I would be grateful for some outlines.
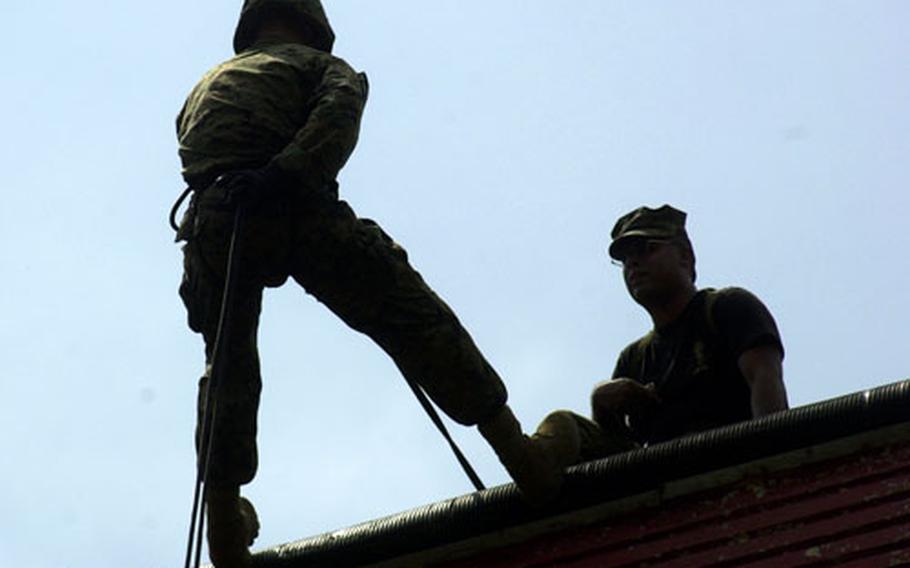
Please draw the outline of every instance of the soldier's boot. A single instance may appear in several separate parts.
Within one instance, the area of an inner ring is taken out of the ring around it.
[[[240,495],[238,486],[214,486],[206,488],[206,500],[208,521],[207,536],[210,558],[215,568],[250,568],[252,562],[249,547],[258,535],[260,526],[256,512],[251,502]]]
[[[542,447],[545,452],[561,470],[569,466],[577,464],[581,461],[582,445],[582,436],[574,415],[569,411],[562,410],[553,412],[542,421],[535,432],[531,437],[532,442]]]
[[[478,429],[494,450],[497,456],[516,484],[526,500],[533,505],[542,505],[553,500],[558,496],[562,483],[562,468],[558,462],[557,456],[551,454],[551,448],[541,441],[523,434],[519,423],[509,407],[505,405],[492,418],[478,425]]]

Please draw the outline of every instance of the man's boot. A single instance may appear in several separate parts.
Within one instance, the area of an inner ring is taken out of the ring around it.
[[[582,436],[576,416],[571,411],[562,410],[552,412],[541,422],[536,431],[531,437],[532,442],[540,447],[561,470],[581,462],[582,446]]]
[[[479,431],[491,446],[527,501],[534,505],[542,505],[557,498],[562,482],[562,469],[556,456],[550,454],[548,446],[523,434],[519,423],[509,407],[505,404],[492,418],[478,425]]]
[[[215,568],[250,568],[252,561],[249,549],[259,532],[259,523],[257,515],[250,501],[240,496],[239,486],[211,486],[206,488],[206,500],[208,521],[207,536],[210,558]]]

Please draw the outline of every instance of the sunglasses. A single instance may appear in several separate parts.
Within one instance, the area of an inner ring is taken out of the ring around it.
[[[635,257],[644,258],[649,256],[665,245],[672,241],[664,239],[634,238],[629,238],[616,252],[617,258],[611,259],[611,263],[616,266],[622,267],[629,258]]]

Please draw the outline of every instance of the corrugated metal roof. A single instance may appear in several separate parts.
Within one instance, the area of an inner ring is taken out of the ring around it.
[[[669,499],[738,482],[752,470],[743,466],[756,463],[760,469],[786,469],[857,451],[856,443],[878,445],[894,442],[895,426],[901,429],[898,438],[906,434],[903,428],[910,418],[910,380],[799,408],[760,419],[710,431],[582,465],[569,470],[561,500],[546,508],[533,509],[521,502],[513,485],[505,485],[260,552],[254,556],[255,567],[303,568],[313,566],[418,565],[464,555],[573,527],[573,532],[611,517],[626,516]],[[854,442],[839,445],[840,439]],[[705,529],[709,535],[716,529]]]

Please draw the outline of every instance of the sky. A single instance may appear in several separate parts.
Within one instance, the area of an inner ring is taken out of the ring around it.
[[[906,184],[910,176],[910,44],[905,39],[910,3],[894,0],[618,1],[334,0],[325,5],[337,36],[335,53],[369,75],[371,88],[358,147],[339,177],[342,195],[361,216],[377,220],[404,248],[427,282],[451,305],[509,388],[511,406],[529,431],[551,410],[565,408],[587,415],[591,386],[610,376],[619,350],[651,327],[646,313],[631,301],[604,251],[615,219],[637,206],[669,203],[688,212],[701,286],[743,286],[760,297],[776,317],[786,349],[785,375],[791,406],[803,405],[907,378],[906,315],[910,312]],[[231,38],[241,1],[4,2],[0,8],[7,43],[0,100],[6,131],[0,142],[3,185],[0,212],[0,356],[0,443],[4,491],[0,499],[0,556],[7,566],[70,568],[109,566],[172,567],[182,563],[194,481],[193,427],[196,382],[203,369],[202,339],[189,331],[177,293],[182,257],[165,218],[182,187],[173,121],[187,93],[206,69],[231,56]],[[466,493],[471,486],[387,356],[292,283],[266,294],[260,336],[264,389],[260,413],[260,471],[245,493],[256,503],[264,526],[255,548],[273,546]],[[449,423],[453,434],[488,486],[507,482],[506,474],[476,431]]]

